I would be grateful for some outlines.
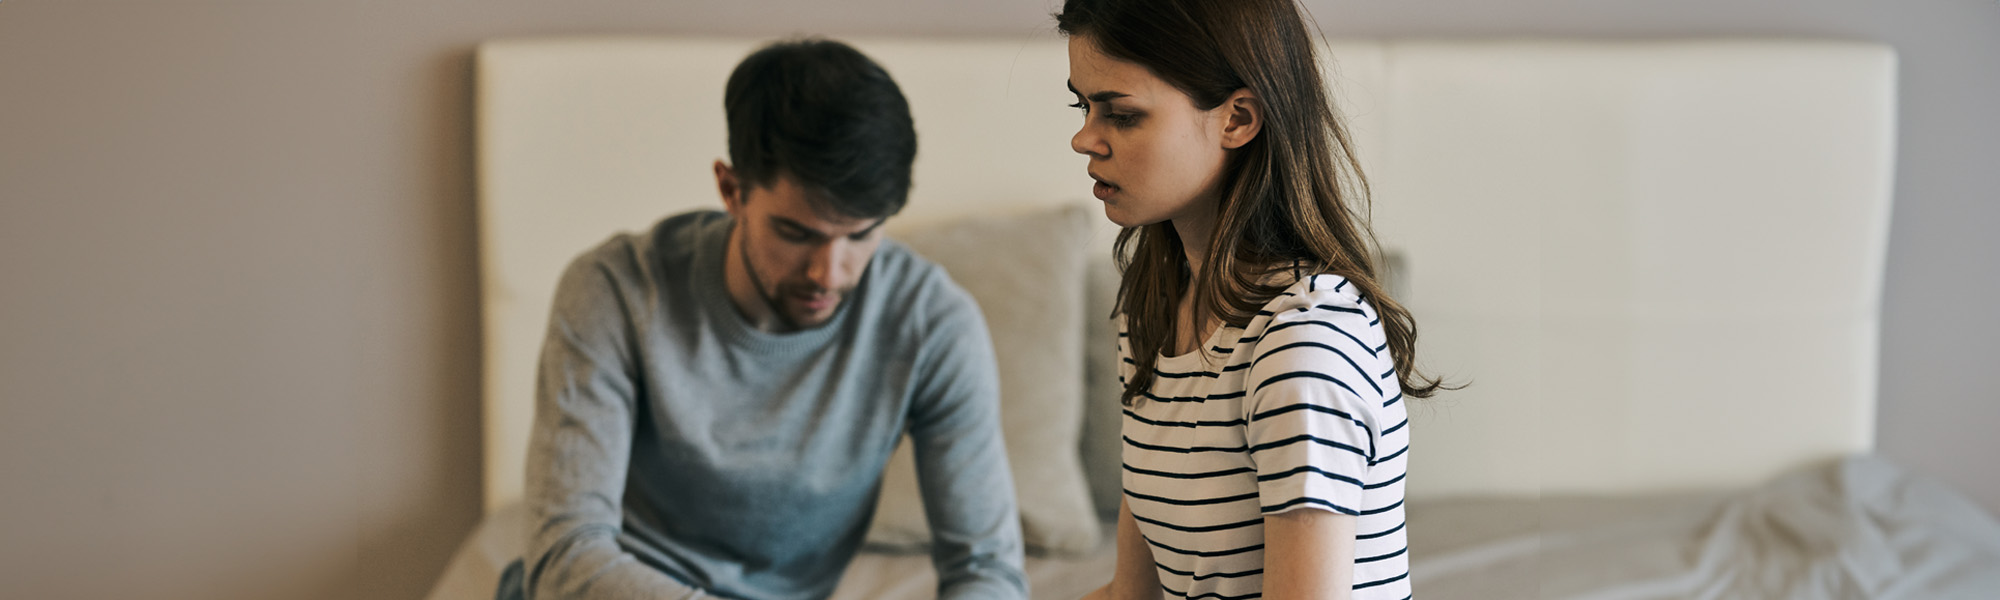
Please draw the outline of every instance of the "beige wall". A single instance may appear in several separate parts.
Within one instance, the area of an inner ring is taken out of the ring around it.
[[[673,0],[309,2],[262,1],[0,0],[0,598],[418,598],[476,516],[479,504],[477,331],[470,122],[470,48],[482,38],[522,34],[629,32],[1035,35],[1046,30],[1046,1],[928,0],[678,2]],[[2000,454],[2000,396],[1984,377],[2000,360],[2000,318],[1987,305],[2000,294],[2000,118],[2000,5],[1988,0],[1803,0],[1770,2],[1618,0],[1319,0],[1309,4],[1333,35],[1817,35],[1882,40],[1899,46],[1903,62],[1901,163],[1885,305],[1881,446],[1885,453],[1945,479],[2000,510],[2000,486],[1989,461]]]

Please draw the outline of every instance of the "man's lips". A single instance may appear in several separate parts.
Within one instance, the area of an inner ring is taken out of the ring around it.
[[[795,294],[790,298],[810,311],[816,312],[830,308],[836,301],[838,297],[833,294]]]

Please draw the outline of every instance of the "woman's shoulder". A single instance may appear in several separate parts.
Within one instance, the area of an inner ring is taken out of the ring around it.
[[[1372,357],[1386,351],[1386,336],[1380,326],[1380,316],[1359,288],[1345,277],[1334,274],[1318,274],[1300,277],[1266,303],[1246,329],[1243,340],[1259,348],[1275,347],[1304,342],[1316,342],[1340,348],[1352,348]]]
[[[1317,274],[1302,276],[1292,280],[1286,288],[1267,302],[1259,313],[1259,317],[1270,316],[1274,321],[1295,320],[1302,318],[1336,318],[1340,315],[1364,316],[1373,321],[1374,311],[1358,287],[1345,277],[1335,274]]]

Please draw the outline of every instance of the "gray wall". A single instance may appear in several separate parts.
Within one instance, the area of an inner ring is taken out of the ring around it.
[[[432,0],[340,2],[9,0],[0,3],[0,598],[418,598],[479,512],[478,345],[473,213],[470,50],[481,39],[505,35],[604,32],[632,33],[1034,35],[1047,31],[1046,0],[683,1],[667,0]],[[2000,316],[1984,305],[2000,293],[2000,118],[2000,4],[1992,0],[1863,1],[1607,0],[1319,0],[1308,3],[1334,36],[1435,35],[1691,36],[1794,35],[1881,40],[1902,54],[1900,166],[1885,299],[1879,444],[1884,453],[1953,484],[1998,511],[2000,396],[1986,381],[2000,360]]]

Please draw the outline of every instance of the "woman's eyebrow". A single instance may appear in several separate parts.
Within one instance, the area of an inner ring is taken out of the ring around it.
[[[1130,95],[1125,93],[1107,90],[1094,93],[1086,97],[1087,100],[1100,103],[1109,101],[1116,98],[1129,97]],[[1074,95],[1083,96],[1083,94],[1077,90],[1071,82],[1066,81],[1066,86]]]

